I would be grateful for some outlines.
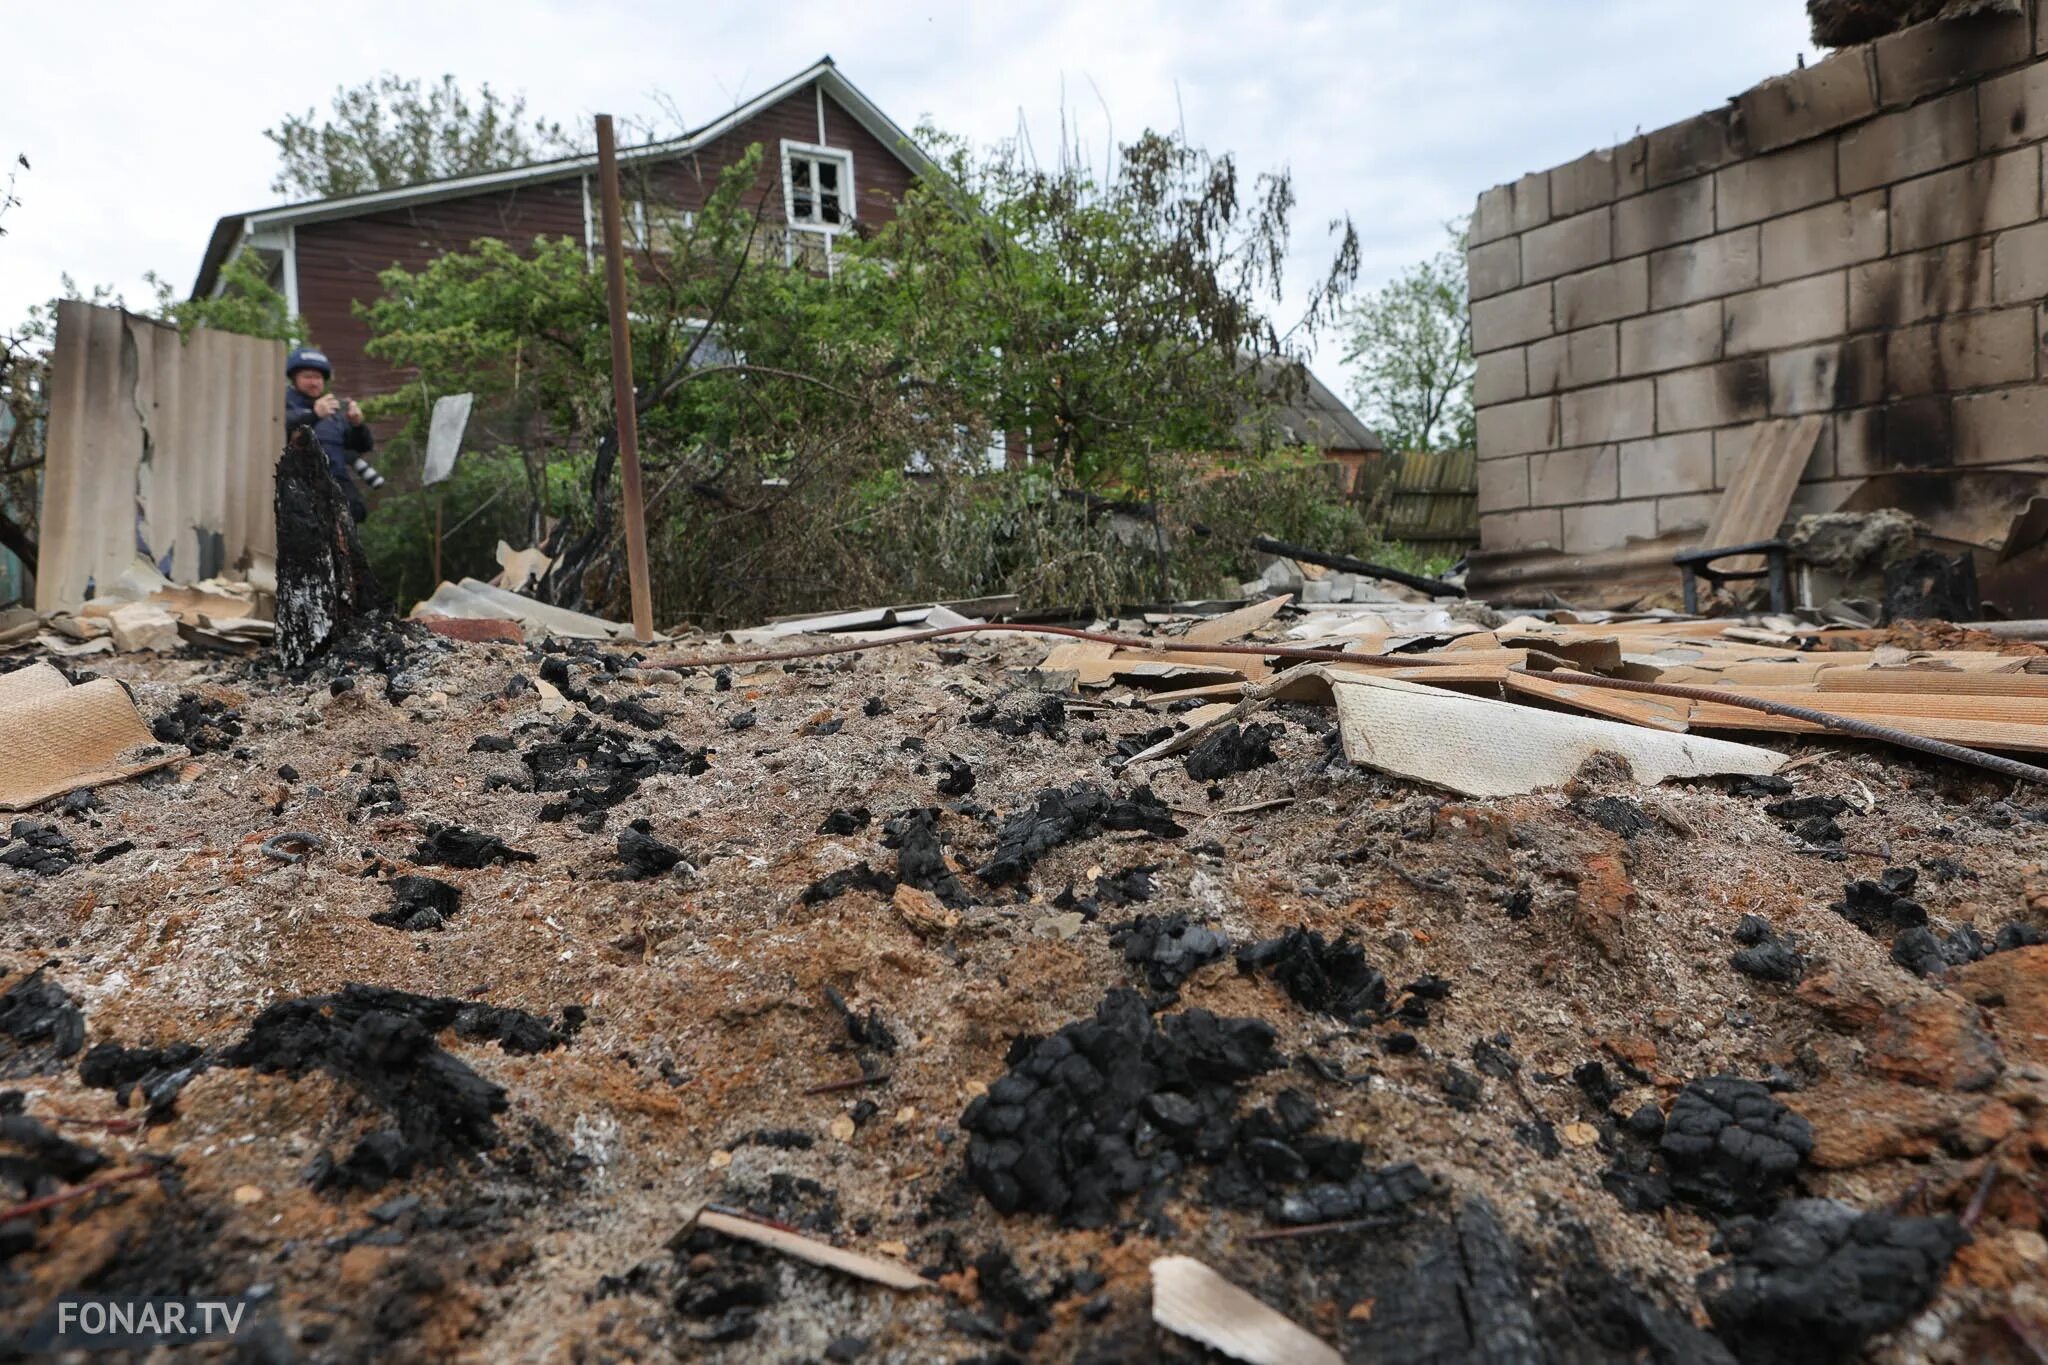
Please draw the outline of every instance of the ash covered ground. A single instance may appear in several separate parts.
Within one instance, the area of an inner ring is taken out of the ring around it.
[[[1115,766],[1175,720],[1128,697],[1047,693],[1029,641],[899,646],[851,658],[673,674],[614,649],[456,644],[407,631],[294,679],[265,661],[124,658],[105,663],[189,763],[30,813],[0,848],[0,1207],[115,1175],[132,1178],[0,1225],[0,1332],[22,1332],[58,1293],[257,1295],[259,1336],[198,1351],[298,1359],[1203,1360],[1151,1325],[1147,1264],[1161,1254],[1197,1256],[1357,1360],[2014,1360],[2048,1336],[2048,876],[2048,793],[1850,743],[1805,743],[1787,780],[1638,786],[1596,764],[1565,789],[1501,801],[1455,801],[1345,764],[1327,712],[1301,706],[1140,773]],[[922,1270],[935,1289],[901,1294],[689,1226],[707,1200]]]

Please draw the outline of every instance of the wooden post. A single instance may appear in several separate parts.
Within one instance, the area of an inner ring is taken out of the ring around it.
[[[651,642],[653,630],[640,469],[637,445],[637,417],[624,267],[621,203],[612,117],[601,113],[596,118],[612,363],[616,432],[621,465],[630,590],[635,639],[641,643]]]
[[[437,587],[442,580],[443,516],[443,497],[437,493],[435,505],[435,528],[432,555],[431,579]]]

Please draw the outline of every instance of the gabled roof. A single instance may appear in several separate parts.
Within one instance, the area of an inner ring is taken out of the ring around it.
[[[1261,419],[1289,445],[1315,445],[1324,450],[1384,451],[1384,441],[1305,365],[1270,355],[1259,360],[1261,386],[1274,405]]]
[[[242,240],[264,230],[344,218],[584,174],[597,167],[595,152],[504,169],[333,198],[305,201],[228,215],[217,222],[194,283],[193,297],[202,297],[212,288],[217,272]],[[896,123],[846,78],[829,56],[700,127],[677,137],[620,150],[622,164],[665,159],[690,153],[815,82],[853,118],[921,178],[940,174],[937,167]]]

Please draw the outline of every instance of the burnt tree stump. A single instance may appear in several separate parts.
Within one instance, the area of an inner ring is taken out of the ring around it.
[[[388,616],[391,603],[368,564],[347,505],[329,471],[327,458],[306,426],[291,431],[275,472],[275,509],[277,540],[277,579],[276,642],[281,661],[291,668],[303,667],[368,618]]]

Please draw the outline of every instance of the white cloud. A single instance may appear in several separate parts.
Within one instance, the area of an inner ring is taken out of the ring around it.
[[[57,292],[60,274],[114,285],[140,301],[146,269],[187,288],[216,217],[272,202],[273,149],[260,132],[286,111],[325,106],[334,88],[386,71],[491,84],[566,122],[599,111],[656,119],[664,95],[691,121],[705,120],[829,52],[853,81],[905,126],[923,116],[984,142],[1027,127],[1042,156],[1055,153],[1063,101],[1071,133],[1100,160],[1107,138],[1182,121],[1196,143],[1236,153],[1242,172],[1287,166],[1299,195],[1292,283],[1304,284],[1328,253],[1324,224],[1347,213],[1360,229],[1368,282],[1436,249],[1444,221],[1468,212],[1480,190],[1714,106],[1809,50],[1799,0],[1721,0],[1711,5],[1612,0],[1333,0],[1035,5],[869,0],[869,4],[528,0],[432,5],[386,0],[308,9],[239,0],[156,6],[76,0],[68,5],[12,6],[0,158],[30,157],[0,243],[0,322]],[[1334,349],[1325,346],[1320,367],[1335,381]]]

